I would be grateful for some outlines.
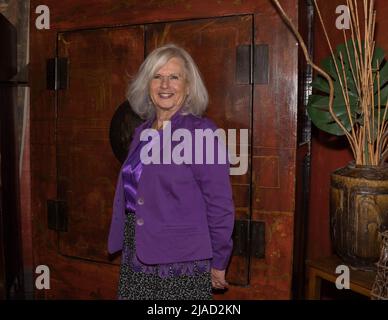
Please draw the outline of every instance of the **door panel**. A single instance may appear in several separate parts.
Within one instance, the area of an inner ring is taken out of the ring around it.
[[[150,52],[155,48],[164,44],[173,43],[183,47],[192,55],[202,74],[209,93],[210,101],[206,115],[214,121],[221,129],[251,129],[252,91],[252,85],[248,83],[244,84],[236,79],[240,78],[236,75],[237,65],[237,52],[239,47],[245,45],[252,45],[252,15],[239,16],[155,24],[146,26],[146,53]],[[231,176],[234,200],[236,211],[236,220],[244,220],[247,227],[250,217],[250,177],[250,163],[246,175]],[[248,272],[249,268],[249,258],[247,254],[233,256],[227,277],[230,283],[246,286],[249,282]],[[237,151],[240,147],[238,134],[237,141]],[[249,50],[246,58],[249,65]],[[246,71],[249,80],[249,66]]]
[[[127,84],[130,77],[136,73],[144,58],[144,52],[150,52],[156,47],[166,43],[173,42],[187,49],[197,63],[205,81],[210,97],[210,103],[206,114],[220,127],[226,129],[251,129],[252,111],[252,85],[241,81],[241,73],[237,75],[237,53],[240,46],[249,46],[252,42],[252,15],[239,16],[155,24],[146,26],[144,36],[144,26],[77,31],[60,33],[58,39],[58,56],[69,58],[69,88],[58,93],[57,120],[56,126],[58,198],[65,201],[68,219],[67,232],[59,232],[59,254],[98,262],[119,263],[118,258],[112,262],[107,258],[106,243],[117,176],[121,163],[115,158],[109,139],[109,132],[112,118],[117,118],[116,111],[123,101]],[[246,174],[231,177],[236,214],[236,219],[246,229],[240,237],[246,237],[251,213],[251,175],[250,163]],[[247,251],[233,256],[228,271],[227,279],[232,285],[249,285],[249,255]],[[237,134],[237,150],[239,150],[239,134]],[[246,71],[249,80],[250,67]],[[248,148],[250,160],[250,140]],[[243,58],[250,60],[249,55]]]
[[[69,59],[69,88],[59,92],[57,111],[57,166],[58,199],[65,200],[68,219],[68,231],[59,233],[59,252],[64,255],[97,261],[108,262],[107,239],[111,216],[112,204],[120,162],[115,158],[110,144],[109,135],[110,124],[116,110],[124,100],[129,77],[134,75],[144,58],[144,30],[141,26],[133,27],[90,30],[60,33],[58,39],[58,55]]]

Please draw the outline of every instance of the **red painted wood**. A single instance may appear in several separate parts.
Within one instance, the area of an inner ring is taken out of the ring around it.
[[[252,219],[266,222],[266,259],[251,259],[250,287],[232,286],[227,293],[215,298],[228,299],[268,299],[290,298],[292,257],[294,197],[297,91],[297,69],[298,51],[295,40],[279,16],[269,0],[225,1],[160,1],[126,2],[94,0],[82,2],[61,2],[45,0],[51,11],[51,30],[37,31],[32,18],[31,22],[31,146],[31,158],[34,264],[48,264],[52,269],[53,288],[48,292],[38,294],[42,297],[51,298],[69,297],[74,298],[114,298],[117,282],[117,267],[75,260],[57,255],[57,233],[46,228],[46,199],[56,198],[57,180],[56,143],[54,139],[55,93],[45,90],[45,60],[55,55],[56,33],[61,31],[140,24],[246,14],[253,14],[255,21],[255,44],[268,44],[270,53],[268,85],[256,85],[254,89],[253,106],[253,170]],[[298,9],[296,0],[283,4],[296,22]],[[36,16],[34,9],[41,1],[31,0],[31,16]],[[247,198],[245,190],[241,198]],[[218,71],[222,74],[223,70],[221,65]],[[206,46],[202,52],[206,55]]]
[[[68,231],[60,234],[59,252],[66,255],[98,261],[109,262],[106,243],[111,217],[112,205],[118,173],[121,165],[114,155],[110,144],[109,135],[111,120],[117,108],[125,99],[125,95],[130,77],[134,76],[144,57],[144,31],[142,26],[93,30],[63,33],[59,34],[59,56],[69,58],[69,87],[59,93],[57,128],[56,136],[58,175],[58,198],[67,202],[69,224]]]

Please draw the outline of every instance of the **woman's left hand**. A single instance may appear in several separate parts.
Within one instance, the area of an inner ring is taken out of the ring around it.
[[[225,279],[225,270],[220,270],[212,268],[211,271],[211,275],[212,287],[215,289],[224,289],[228,287],[228,284]]]

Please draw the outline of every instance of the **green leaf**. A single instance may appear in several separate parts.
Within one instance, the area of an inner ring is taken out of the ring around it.
[[[339,79],[338,78],[334,61],[331,56],[322,61],[321,65],[324,70],[327,71],[327,72],[332,78],[337,79]],[[339,66],[338,64],[339,60],[337,59],[336,58],[338,67]]]
[[[380,124],[387,120],[388,118],[388,110],[385,116],[384,118],[385,108],[386,107],[382,107],[381,109],[380,107],[380,122],[379,120],[378,109],[379,108],[375,108],[374,116],[376,124],[378,123],[378,120],[380,123]]]
[[[340,136],[345,134],[339,126],[334,120],[330,114],[328,106],[329,98],[326,96],[315,95],[311,95],[310,98],[307,109],[307,111],[314,124],[320,129],[329,133]],[[351,127],[348,114],[343,106],[339,105],[333,105],[333,111],[345,127],[346,129],[350,131]]]
[[[380,94],[380,105],[381,107],[385,107],[387,103],[388,97],[388,85],[381,89]],[[375,107],[379,106],[378,105],[378,95],[376,92],[374,99],[375,103]]]
[[[355,53],[355,48],[358,56],[359,48],[358,49],[358,44],[357,40],[354,47],[352,39],[350,39],[346,42],[347,44],[348,49],[346,49],[345,43],[338,45],[336,49],[337,51],[338,57],[341,52],[344,60],[344,64],[351,70],[351,66],[355,72],[356,68],[356,64],[355,59],[356,54]]]
[[[344,126],[346,130],[351,131],[351,125],[341,84],[341,81],[344,87],[346,81],[347,91],[345,94],[349,97],[350,110],[350,114],[353,123],[358,123],[363,124],[363,115],[360,106],[360,98],[357,90],[355,81],[353,72],[356,72],[356,63],[355,59],[356,53],[360,60],[364,58],[364,42],[361,43],[361,54],[359,51],[359,46],[356,41],[355,46],[350,38],[347,42],[347,50],[345,43],[340,44],[336,49],[334,54],[339,70],[338,75],[333,58],[331,55],[321,62],[322,69],[326,71],[331,77],[333,81],[334,89],[333,111]],[[312,82],[312,86],[314,90],[314,94],[310,95],[307,111],[313,123],[322,130],[335,135],[343,135],[344,133],[332,117],[329,111],[329,85],[326,79],[319,74]],[[388,81],[388,64],[384,59],[384,52],[381,48],[376,48],[372,59],[373,67],[379,66],[380,70],[381,86],[381,110],[385,110],[385,104],[388,99],[388,85],[384,86]],[[342,54],[344,70],[342,64],[340,58]],[[376,82],[374,90],[378,90]],[[377,94],[376,96],[376,107],[377,105]]]
[[[379,68],[383,61],[385,56],[384,51],[383,49],[379,48],[375,48],[374,54],[372,60],[372,68],[374,69]]]
[[[329,85],[327,81],[327,80],[320,76],[317,76],[312,82],[311,84],[314,89],[321,91],[328,94],[330,93]]]
[[[379,69],[380,75],[380,88],[381,88],[387,83],[388,79],[388,67],[386,61],[384,64],[384,53],[382,49],[378,48],[375,51],[375,57],[376,55],[378,56],[373,58],[372,67],[375,70]],[[373,74],[375,78],[374,79],[374,93],[378,93],[378,86],[377,71],[374,71]],[[376,52],[381,52],[378,54],[376,54]],[[377,64],[377,60],[378,62],[378,67]]]
[[[383,87],[388,81],[388,63],[387,60],[381,69],[380,72],[380,86]],[[377,90],[376,91],[377,93]]]

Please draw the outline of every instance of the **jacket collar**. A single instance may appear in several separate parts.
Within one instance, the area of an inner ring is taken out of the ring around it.
[[[184,115],[182,112],[183,107],[182,107],[176,111],[170,119],[169,121],[171,121],[171,127],[173,128],[179,121]],[[155,121],[156,117],[156,113],[154,113],[154,115],[148,120],[144,123],[144,127],[143,127],[140,129],[151,128],[153,122]]]
[[[133,137],[134,143],[131,144],[131,147],[128,153],[128,155],[130,155],[140,142],[140,135],[142,131],[142,130],[151,128],[152,125],[156,118],[156,112],[151,118],[147,120],[143,123],[136,129]],[[182,112],[183,107],[182,107],[176,111],[170,119],[171,123],[171,130],[173,130],[179,123],[181,119],[185,116]]]

